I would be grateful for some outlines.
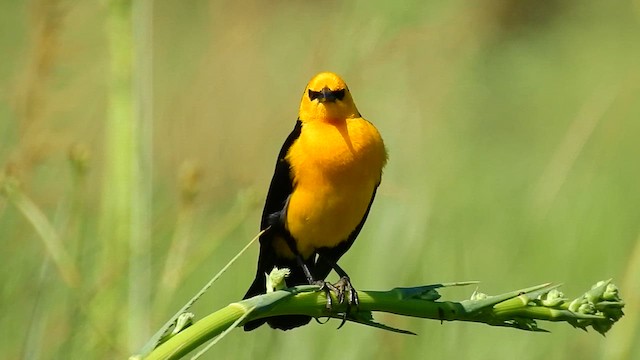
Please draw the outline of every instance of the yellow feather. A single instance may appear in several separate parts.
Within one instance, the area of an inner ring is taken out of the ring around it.
[[[300,116],[302,127],[300,135],[290,148],[286,158],[290,165],[294,186],[287,209],[286,226],[297,244],[298,251],[306,259],[318,249],[324,247],[331,248],[346,240],[362,220],[376,188],[380,182],[382,170],[387,158],[385,147],[378,131],[371,123],[360,117],[346,85],[337,75],[330,73],[321,73],[312,80],[305,91],[301,105]],[[306,93],[310,89],[317,91],[326,86],[332,90],[347,89],[343,101],[325,104],[310,100]],[[284,256],[294,257],[282,240],[274,244],[277,252]]]

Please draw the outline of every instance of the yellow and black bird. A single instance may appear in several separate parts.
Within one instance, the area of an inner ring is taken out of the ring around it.
[[[363,226],[375,197],[387,159],[387,153],[382,139],[375,126],[361,116],[344,81],[336,73],[322,72],[313,77],[304,91],[296,124],[280,150],[261,219],[261,230],[268,229],[260,238],[260,249],[256,277],[244,298],[249,298],[266,292],[265,273],[269,273],[274,267],[291,269],[291,273],[286,281],[288,286],[304,284],[320,284],[337,292],[341,302],[348,292],[348,302],[357,304],[357,296],[345,271],[336,262],[351,247]],[[286,330],[307,324],[312,317],[301,315],[285,315],[250,321],[243,326],[246,331],[253,330],[266,322],[273,328]],[[323,282],[333,268],[341,278],[334,286]]]

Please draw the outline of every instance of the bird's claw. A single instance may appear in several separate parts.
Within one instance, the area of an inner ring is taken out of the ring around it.
[[[324,292],[326,297],[326,307],[327,311],[331,312],[332,308],[332,300],[330,292],[332,291],[337,292],[337,288],[332,284],[328,282],[320,280],[315,282],[315,285],[319,286],[320,288],[319,290]]]
[[[339,281],[334,284],[323,281],[317,281],[316,285],[320,286],[320,290],[325,292],[327,302],[326,307],[327,311],[331,312],[333,303],[330,293],[332,291],[335,293],[339,304],[345,304],[345,297],[347,301],[347,308],[342,317],[342,321],[338,328],[339,329],[344,325],[353,305],[357,309],[359,305],[359,299],[356,291],[351,283],[351,282],[348,276],[342,276]]]
[[[348,276],[342,276],[339,281],[333,284],[339,303],[343,304],[345,300],[345,293],[348,294],[347,303],[347,314],[352,306],[358,307],[359,303],[359,299],[357,293],[354,288]]]

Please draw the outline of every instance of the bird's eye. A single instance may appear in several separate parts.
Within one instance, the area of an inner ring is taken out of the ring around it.
[[[308,93],[309,99],[312,101],[320,97],[322,93],[319,91],[314,91],[310,89],[309,88]]]
[[[337,100],[343,100],[346,92],[345,89],[337,90],[333,91],[329,89],[326,85],[321,91],[316,91],[309,89],[308,92],[308,96],[311,102],[317,99],[320,103],[334,102]]]

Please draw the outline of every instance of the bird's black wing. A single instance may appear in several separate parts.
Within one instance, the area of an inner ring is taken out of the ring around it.
[[[276,236],[285,237],[290,236],[284,226],[284,221],[287,201],[293,190],[294,185],[290,170],[290,165],[286,158],[289,149],[299,137],[302,129],[302,122],[298,119],[294,128],[283,144],[277,159],[274,173],[266,199],[261,220],[260,230],[268,229],[260,238],[260,251],[255,279],[243,298],[246,299],[266,292],[266,279],[264,274],[269,272],[276,266],[280,268],[289,268],[292,272],[286,280],[288,286],[306,284],[307,280],[301,268],[295,260],[281,257],[277,255],[273,247],[273,242]],[[311,318],[307,316],[288,315],[250,321],[243,326],[246,331],[252,330],[267,322],[272,327],[286,330],[308,323]]]
[[[296,125],[285,141],[279,153],[273,177],[271,181],[262,215],[260,229],[263,230],[271,224],[274,214],[283,212],[288,198],[293,191],[293,180],[290,173],[290,165],[286,158],[286,156],[292,144],[299,138],[302,127],[301,121],[297,120]],[[260,240],[262,244],[263,239]]]
[[[294,128],[285,141],[279,153],[274,172],[267,195],[261,219],[260,229],[264,230],[270,226],[273,226],[260,237],[260,250],[256,275],[256,279],[247,293],[244,298],[248,298],[260,294],[264,293],[266,288],[264,274],[270,272],[273,268],[279,262],[272,245],[275,236],[283,230],[284,224],[278,223],[284,211],[287,200],[293,190],[293,181],[290,174],[290,165],[286,158],[288,151],[291,146],[300,135],[301,129],[301,123],[298,119]]]
[[[346,253],[353,244],[362,229],[367,218],[376,195],[378,184],[374,189],[366,211],[361,221],[351,233],[347,239],[336,246],[332,248],[322,248],[317,251],[319,255],[313,274],[316,280],[324,280],[335,266],[342,255]]]

